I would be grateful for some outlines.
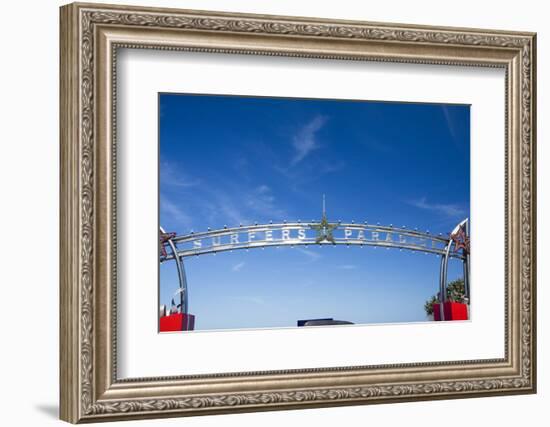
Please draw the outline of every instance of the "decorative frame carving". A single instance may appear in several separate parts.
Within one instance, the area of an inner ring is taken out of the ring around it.
[[[76,422],[205,414],[479,396],[536,392],[536,281],[535,84],[535,33],[430,27],[360,22],[87,4],[73,4],[61,7],[61,34],[60,133],[61,137],[60,342],[61,419]],[[504,359],[395,365],[350,367],[208,375],[184,377],[116,380],[116,185],[115,115],[116,89],[116,48],[123,47],[396,62],[503,67],[506,71],[506,272],[506,346]]]

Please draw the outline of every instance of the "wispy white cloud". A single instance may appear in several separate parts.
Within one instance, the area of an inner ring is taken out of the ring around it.
[[[390,154],[395,153],[395,150],[390,143],[383,143],[378,139],[368,135],[360,141],[361,145],[366,148],[381,154]]]
[[[264,184],[263,184],[259,186],[255,189],[255,191],[256,193],[262,195],[260,194],[265,194],[270,193],[271,190],[270,187]]]
[[[428,202],[426,197],[422,197],[422,198],[410,201],[408,203],[413,206],[420,209],[434,211],[441,214],[445,215],[449,217],[459,217],[465,214],[465,210],[458,205],[454,204],[448,204],[432,203]]]
[[[250,209],[253,204],[248,191],[228,191],[226,187],[221,188],[208,188],[201,200],[197,201],[199,210],[210,223],[213,226],[219,226],[223,225],[234,226],[241,224],[251,224],[254,220],[254,212]]]
[[[316,137],[317,132],[325,125],[327,118],[323,116],[317,116],[300,129],[300,130],[293,138],[294,155],[291,161],[291,165],[296,165],[308,156],[313,151],[319,148],[319,144]]]
[[[461,128],[460,123],[457,123],[457,119],[452,111],[456,111],[445,104],[441,106],[446,125],[449,132],[450,138],[455,147],[464,154],[468,153],[467,152],[467,141],[469,140],[462,138],[460,130]]]
[[[262,217],[268,217],[274,219],[285,219],[288,213],[278,205],[270,187],[264,184],[249,191],[244,194],[244,203],[246,207],[250,209],[250,211]]]
[[[231,271],[235,272],[239,272],[245,265],[245,262],[240,262],[236,264],[235,264],[231,267]]]
[[[193,228],[198,219],[204,220],[213,227],[226,225],[231,226],[236,226],[240,224],[251,224],[257,220],[271,219],[276,221],[286,219],[288,215],[286,210],[277,201],[270,186],[262,182],[253,186],[243,186],[238,181],[230,178],[219,181],[214,185],[210,182],[195,178],[190,178],[176,168],[174,163],[164,162],[161,171],[161,184],[165,190],[161,193],[160,204],[162,216],[172,221],[183,228]],[[201,197],[190,197],[188,190],[192,190],[195,195],[200,191]]]
[[[174,187],[193,187],[201,184],[200,179],[195,178],[191,178],[187,176],[176,167],[178,166],[172,163],[164,161],[160,165],[160,178],[161,184]]]
[[[321,258],[322,256],[320,253],[306,249],[300,248],[298,247],[293,249],[301,253],[306,256],[309,262],[314,262]]]
[[[236,296],[230,297],[235,300],[249,303],[253,303],[259,305],[263,305],[266,303],[264,299],[262,297],[246,295],[241,295],[243,296]]]
[[[445,120],[450,134],[455,142],[456,142],[457,137],[456,132],[456,127],[451,117],[450,111],[446,105],[441,105],[442,109]]]
[[[337,267],[338,269],[347,270],[352,270],[358,268],[358,266],[353,264],[345,264],[343,265],[338,265]]]
[[[176,222],[180,224],[184,227],[189,227],[192,223],[192,219],[190,215],[182,209],[179,205],[174,202],[165,194],[161,194],[160,200],[160,204],[161,216],[168,218],[172,221]]]
[[[319,173],[317,174],[320,176],[326,174],[337,172],[345,168],[346,167],[346,163],[342,161],[337,161],[335,162],[327,163],[322,163],[318,169]]]
[[[225,225],[232,226],[251,224],[255,221],[265,220],[269,219],[276,220],[281,220],[286,218],[287,214],[286,210],[280,207],[270,187],[264,184],[259,185],[251,188],[244,188],[233,183],[226,181],[218,187],[207,186],[203,186],[204,190],[203,194],[200,198],[196,198],[192,201],[195,211],[200,212],[200,215],[214,227]]]
[[[217,222],[221,221],[229,223],[226,225],[234,226],[240,224],[247,224],[252,222],[249,216],[243,211],[242,206],[236,198],[227,196],[229,195],[222,190],[217,189],[212,193],[214,198],[213,203],[209,205],[209,216],[213,218]]]

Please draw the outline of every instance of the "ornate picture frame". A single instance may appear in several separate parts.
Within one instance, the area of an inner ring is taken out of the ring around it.
[[[61,137],[60,266],[60,418],[71,423],[177,416],[455,398],[536,392],[536,101],[536,34],[530,33],[329,20],[75,3],[61,7],[61,28],[60,133]],[[505,75],[505,177],[504,248],[500,248],[505,260],[504,358],[281,370],[122,379],[117,376],[117,244],[116,125],[117,50],[124,48],[307,58],[503,68]]]

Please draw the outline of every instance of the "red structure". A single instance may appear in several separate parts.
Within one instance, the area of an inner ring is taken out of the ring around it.
[[[444,313],[445,321],[462,320],[468,320],[468,309],[466,304],[446,301],[444,304],[443,309]],[[434,321],[441,321],[440,307],[440,303],[434,303],[433,307]]]
[[[166,316],[160,317],[160,332],[170,332],[183,331],[187,330],[189,331],[194,330],[195,316],[191,314],[176,313]]]

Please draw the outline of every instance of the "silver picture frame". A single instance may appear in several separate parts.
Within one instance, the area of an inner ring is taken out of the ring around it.
[[[61,201],[60,211],[60,418],[71,423],[287,409],[530,393],[536,393],[536,101],[536,37],[534,33],[331,20],[77,3],[61,7],[60,72]],[[384,61],[412,64],[442,64],[450,66],[500,67],[506,71],[506,84],[502,94],[505,99],[505,199],[505,284],[505,356],[501,359],[287,370],[121,380],[117,377],[116,288],[116,90],[116,64],[118,48],[174,50],[363,61]]]

